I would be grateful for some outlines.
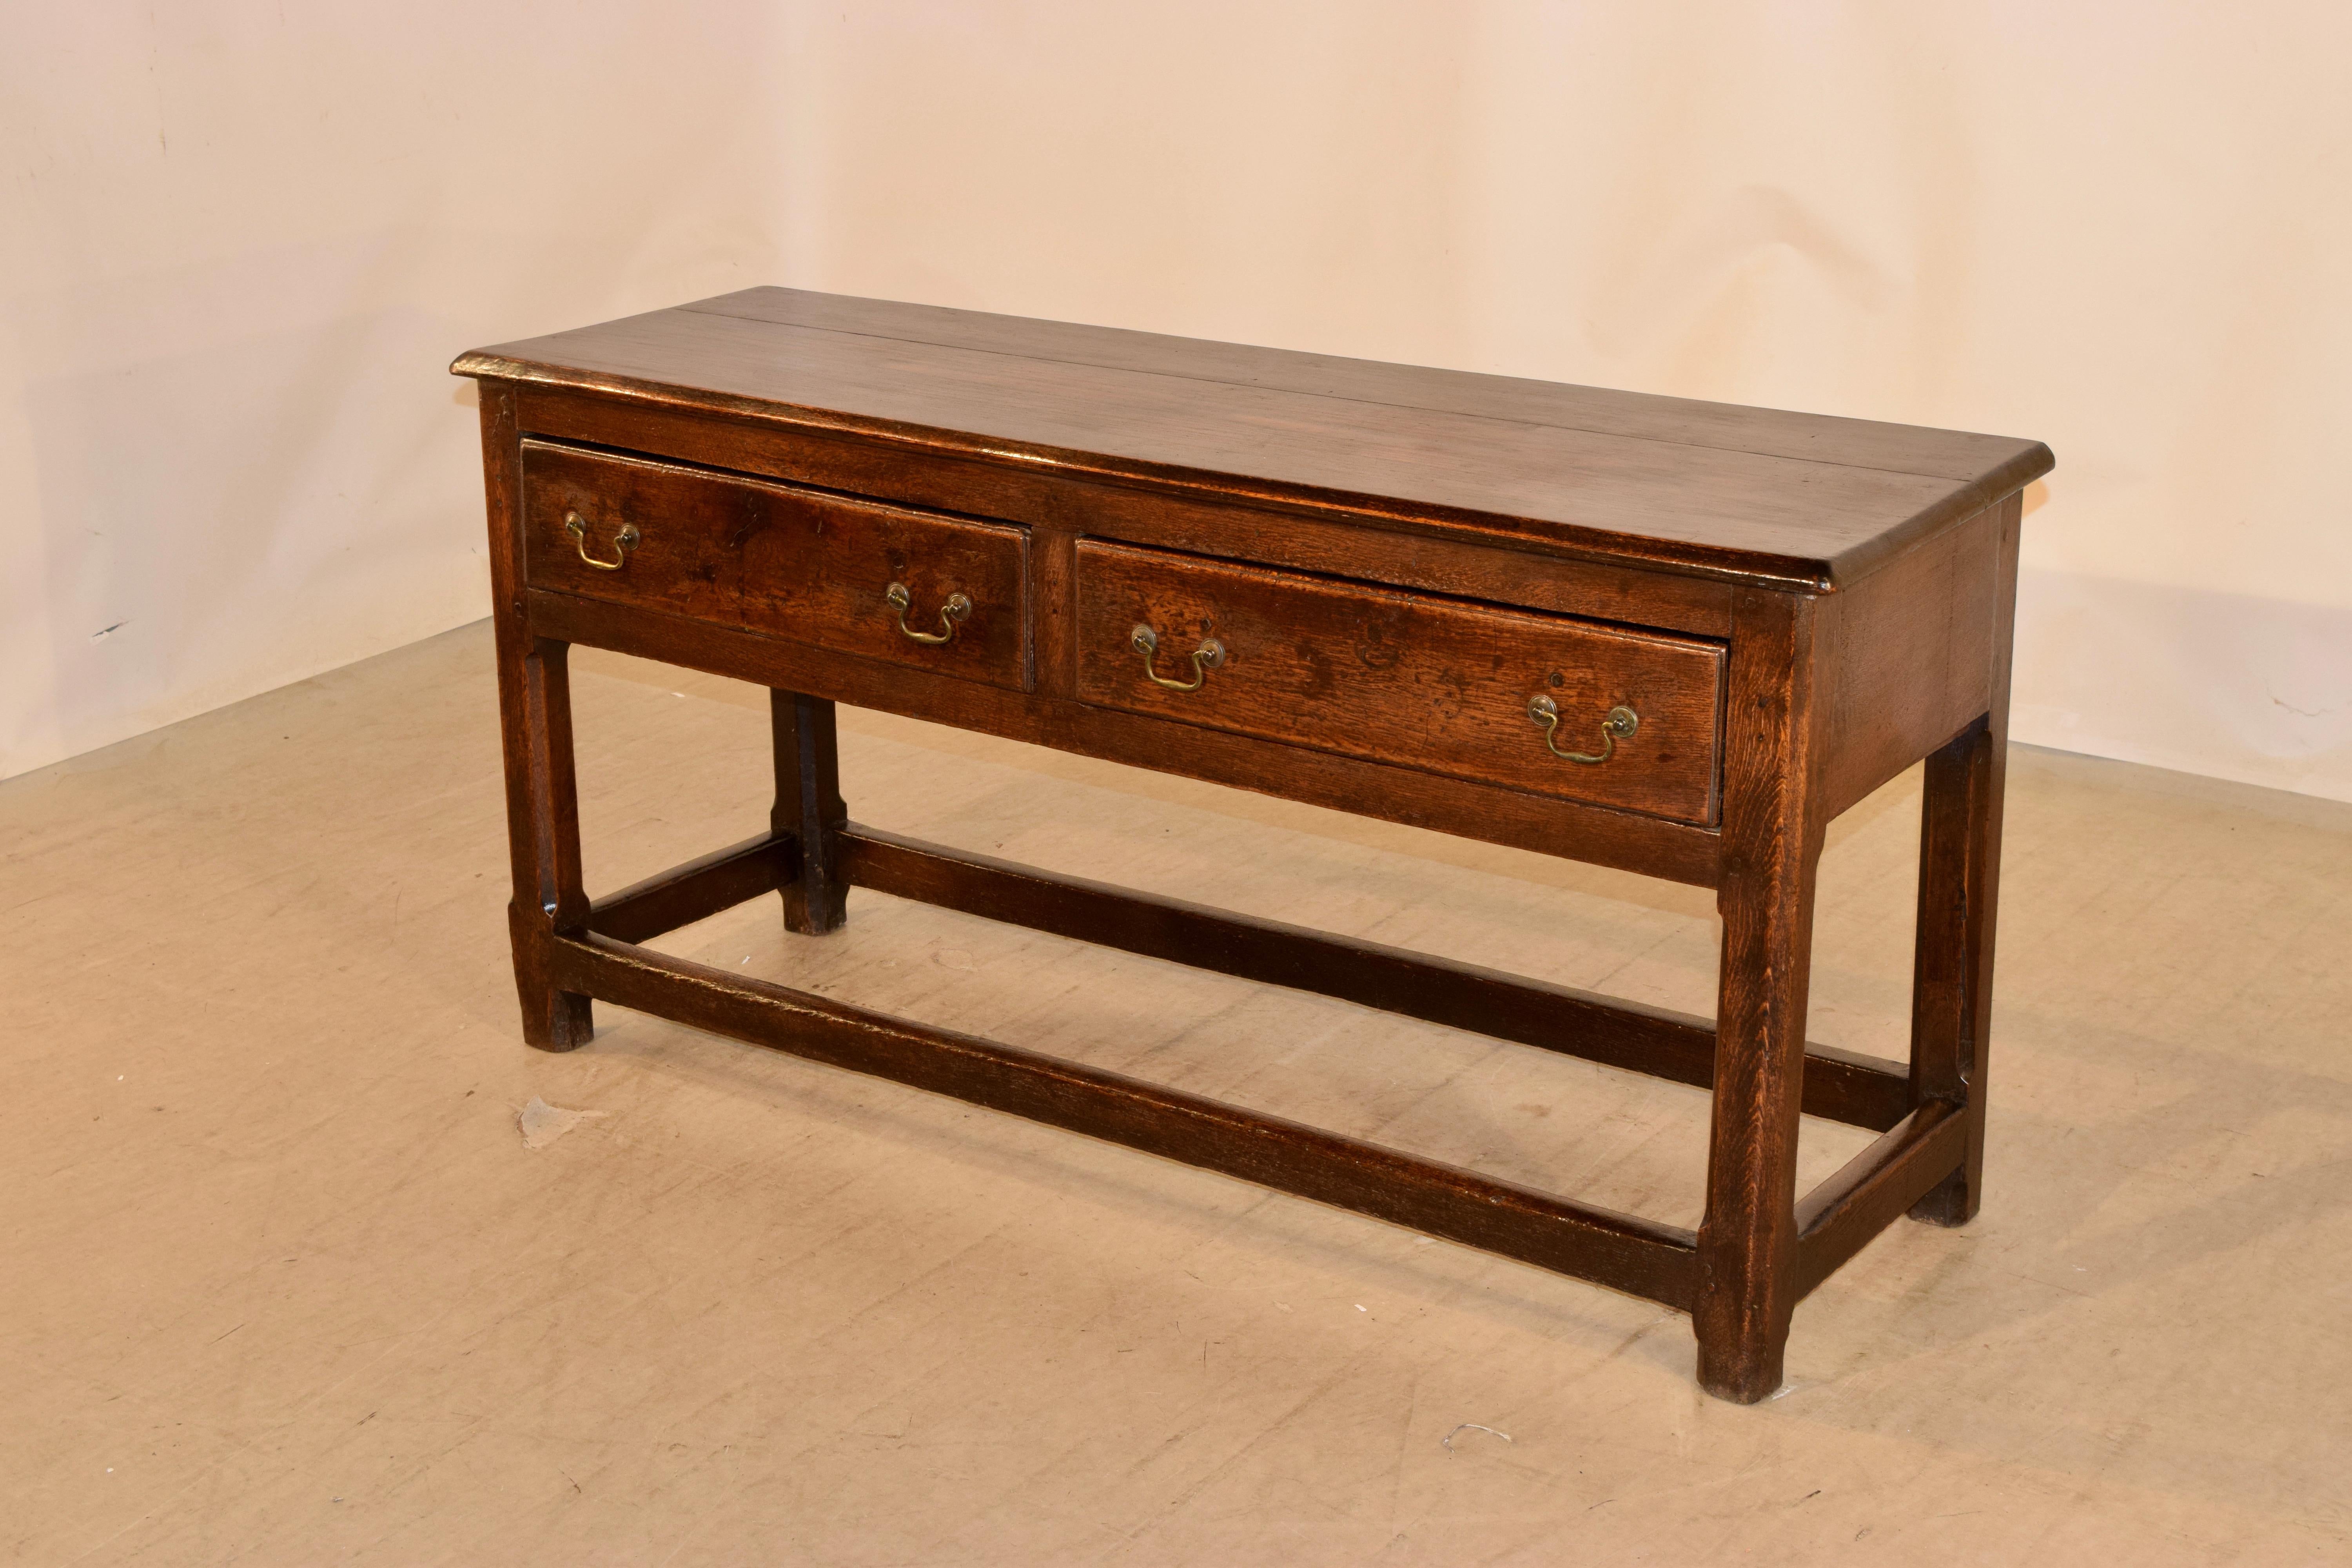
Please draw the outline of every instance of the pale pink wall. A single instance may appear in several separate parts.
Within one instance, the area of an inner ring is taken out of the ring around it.
[[[776,278],[783,212],[783,18],[745,4],[197,1],[158,6],[79,0],[0,11],[0,774],[22,771],[482,616],[488,599],[471,389],[445,374],[459,348]]]
[[[2030,497],[2016,722],[2026,740],[2352,799],[2352,504],[2341,479],[2352,417],[2352,95],[2338,90],[2352,12],[2333,4],[1878,5],[1092,4],[454,5],[236,6],[19,8],[0,58],[0,105],[15,176],[0,196],[0,254],[19,401],[0,412],[0,531],[21,571],[0,580],[0,771],[16,771],[474,616],[482,603],[470,428],[439,368],[452,349],[763,281],[2044,437],[2061,468]]]

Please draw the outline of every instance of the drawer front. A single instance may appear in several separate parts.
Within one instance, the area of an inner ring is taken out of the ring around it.
[[[1086,540],[1078,545],[1078,695],[1085,701],[1704,826],[1716,818],[1724,649],[1717,644]],[[1604,720],[1618,707],[1636,716],[1622,739],[1604,733]],[[1528,710],[1536,697],[1549,697],[1557,722],[1549,731]],[[1150,667],[1135,641],[1139,626],[1150,628],[1156,645]],[[1206,640],[1219,648],[1199,666],[1192,657]],[[1561,751],[1606,761],[1576,762],[1552,752],[1548,738]],[[1178,691],[1151,679],[1160,678],[1197,688]]]
[[[1020,690],[1031,684],[1025,531],[646,459],[527,440],[523,443],[527,570],[530,585],[654,609]],[[943,620],[941,612],[960,596],[962,616]],[[892,586],[903,588],[904,606],[893,602]]]

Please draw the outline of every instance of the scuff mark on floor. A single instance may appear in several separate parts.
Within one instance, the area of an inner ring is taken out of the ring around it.
[[[1490,1426],[1474,1423],[1463,1423],[1458,1425],[1440,1441],[1450,1457],[1454,1453],[1454,1438],[1465,1430],[1475,1430],[1487,1433],[1507,1443],[1515,1441],[1510,1436]]]
[[[586,1120],[602,1116],[604,1112],[562,1108],[550,1105],[540,1097],[534,1095],[519,1113],[517,1118],[524,1147],[534,1151],[547,1148]]]

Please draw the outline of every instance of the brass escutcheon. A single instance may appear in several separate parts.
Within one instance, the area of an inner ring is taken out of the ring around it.
[[[614,535],[615,558],[610,561],[597,559],[589,553],[586,540],[587,524],[576,511],[567,513],[564,520],[564,531],[575,539],[581,560],[591,567],[604,571],[619,571],[625,565],[628,553],[635,548],[642,537],[635,524],[625,524]]]
[[[1189,692],[1199,690],[1204,685],[1208,670],[1221,667],[1226,657],[1222,644],[1213,638],[1204,639],[1190,657],[1194,673],[1189,683],[1160,676],[1154,667],[1158,639],[1155,632],[1148,625],[1137,625],[1131,633],[1130,645],[1143,656],[1145,674],[1156,685],[1173,691]]]
[[[1611,760],[1619,741],[1632,736],[1638,729],[1639,718],[1635,711],[1625,706],[1612,707],[1601,724],[1605,744],[1598,753],[1590,754],[1560,750],[1555,738],[1560,714],[1555,702],[1549,695],[1538,695],[1527,705],[1529,717],[1543,729],[1547,749],[1559,757],[1575,763],[1600,764]]]
[[[892,582],[887,590],[886,600],[897,612],[898,628],[910,640],[928,645],[941,645],[953,641],[961,624],[972,613],[972,601],[961,591],[950,594],[940,611],[940,633],[918,632],[908,625],[907,614],[911,605],[911,593],[903,584]]]

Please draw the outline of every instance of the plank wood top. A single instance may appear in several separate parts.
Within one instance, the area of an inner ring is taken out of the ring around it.
[[[1785,412],[761,287],[604,324],[471,352],[451,367],[460,374],[608,393],[778,424],[850,432],[943,453],[1217,495],[1567,556],[1827,592],[1853,583],[1913,543],[1998,501],[2053,466],[2049,448],[2034,441]]]

